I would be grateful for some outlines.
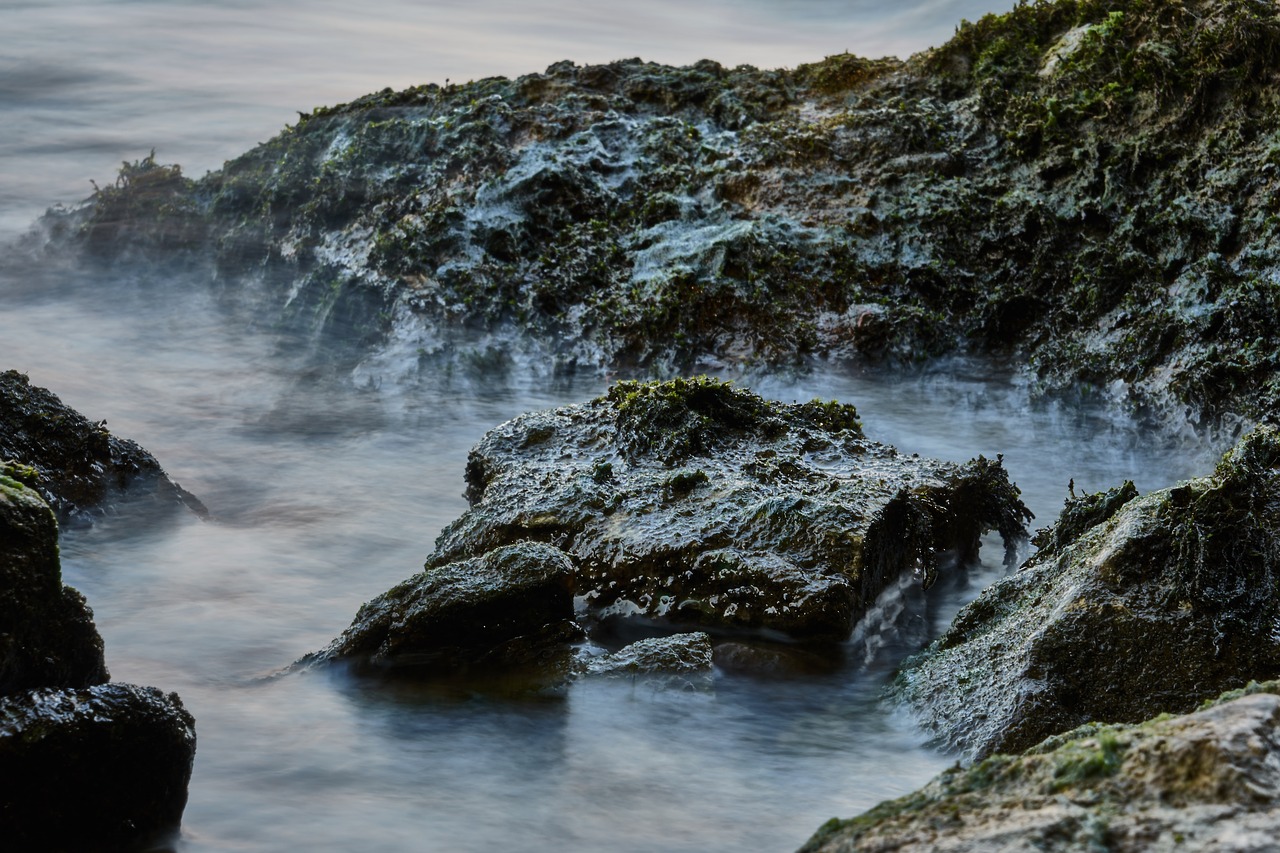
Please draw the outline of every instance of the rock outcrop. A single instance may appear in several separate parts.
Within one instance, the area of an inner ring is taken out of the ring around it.
[[[12,370],[0,372],[0,459],[19,463],[27,469],[26,481],[56,512],[63,521],[83,519],[103,510],[106,502],[128,498],[131,502],[151,500],[164,507],[184,505],[201,516],[208,513],[198,500],[169,479],[155,458],[136,443],[110,434],[104,421],[94,423],[61,402],[51,391],[31,384],[26,375]]]
[[[1213,475],[1139,497],[1131,485],[1070,502],[1057,527],[1038,536],[1043,548],[1016,573],[996,582],[960,613],[944,636],[904,665],[895,687],[926,727],[972,756],[1024,750],[1047,737],[1089,722],[1137,722],[1165,712],[1182,713],[1225,690],[1275,675],[1280,663],[1280,429],[1266,425],[1246,436],[1221,460]]]
[[[130,851],[177,830],[185,806],[195,747],[194,722],[176,695],[126,684],[108,683],[102,643],[83,595],[62,583],[55,515],[38,493],[13,477],[37,478],[31,466],[0,464],[0,836],[6,849]]]
[[[384,91],[306,115],[275,138],[195,182],[152,157],[130,164],[83,209],[49,215],[44,224],[53,252],[121,263],[137,257],[211,271],[224,294],[246,279],[245,298],[267,293],[262,309],[323,341],[317,352],[355,371],[358,381],[422,377],[475,362],[505,366],[523,354],[541,371],[671,369],[740,363],[795,364],[810,358],[916,358],[959,348],[1024,356],[1040,389],[1100,388],[1122,406],[1183,421],[1266,415],[1278,404],[1280,225],[1273,131],[1280,108],[1280,9],[1254,0],[1054,0],[960,25],[952,41],[903,62],[842,55],[791,70],[728,69],[709,61],[678,69],[632,60],[582,68],[566,61],[526,77]]]
[[[663,634],[697,629],[718,637],[838,646],[886,585],[913,571],[927,587],[941,568],[958,570],[976,557],[982,532],[996,528],[1013,554],[1030,516],[999,462],[979,458],[963,465],[920,459],[864,438],[854,408],[833,403],[777,404],[715,380],[697,379],[655,383],[621,382],[590,403],[525,415],[491,430],[472,451],[467,467],[468,511],[443,531],[423,573],[362,608],[351,628],[317,658],[420,665],[429,660],[469,663],[503,651],[518,638],[549,638],[562,645],[576,639],[567,620],[596,637],[617,636],[621,624]]]
[[[860,851],[928,850],[949,853],[984,853],[991,850],[1077,851],[1098,849],[1126,853],[1144,851],[1273,850],[1280,820],[1280,684],[1271,682],[1223,697],[1223,701],[1186,716],[1164,717],[1138,725],[1095,725],[1051,739],[1020,755],[995,755],[971,767],[946,771],[918,792],[881,804],[855,819],[828,821],[803,848],[800,853],[854,853]]]

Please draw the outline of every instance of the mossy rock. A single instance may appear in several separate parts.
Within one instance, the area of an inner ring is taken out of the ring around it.
[[[1185,713],[1217,693],[1275,674],[1280,662],[1280,507],[1274,496],[1280,492],[1280,429],[1264,425],[1244,437],[1221,461],[1213,475],[1139,497],[1128,487],[1070,502],[1060,524],[1040,538],[1048,546],[1013,575],[996,582],[958,615],[948,631],[925,651],[904,664],[894,690],[941,739],[973,756],[1024,749],[1048,736],[1092,721],[1135,722],[1164,712]]]

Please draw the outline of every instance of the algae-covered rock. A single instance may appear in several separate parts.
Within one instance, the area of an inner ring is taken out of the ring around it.
[[[428,566],[440,566],[525,539],[550,543],[565,553],[573,565],[576,592],[592,620],[633,619],[714,632],[827,643],[845,640],[857,619],[887,584],[905,572],[917,572],[926,586],[937,573],[940,553],[960,565],[976,558],[980,533],[997,528],[1013,549],[1029,515],[999,462],[980,458],[960,466],[906,455],[864,437],[853,407],[831,403],[777,404],[715,380],[694,379],[657,383],[620,383],[591,403],[525,415],[493,429],[473,448],[467,467],[469,510],[442,532]]]
[[[1245,436],[1222,460],[1212,475],[1138,497],[1131,486],[1070,503],[1061,523],[1068,535],[1043,534],[1047,547],[1015,574],[996,582],[958,615],[949,630],[930,647],[905,664],[894,688],[929,729],[972,756],[1025,749],[1046,737],[1089,722],[1136,722],[1163,712],[1183,713],[1220,692],[1280,672],[1280,430],[1266,425]]]
[[[1280,8],[1258,0],[1050,0],[960,24],[950,42],[903,62],[839,55],[791,70],[727,69],[709,61],[678,69],[633,60],[583,68],[566,61],[526,77],[384,91],[306,115],[271,140],[196,181],[149,157],[130,164],[84,208],[46,217],[51,253],[94,263],[138,259],[208,269],[226,298],[238,290],[266,313],[319,338],[322,357],[356,369],[357,381],[413,380],[481,358],[508,362],[521,355],[537,370],[687,370],[700,363],[802,363],[811,357],[913,359],[957,348],[1026,355],[1038,389],[1098,388],[1120,405],[1175,420],[1268,416],[1280,401],[1275,354],[1280,351],[1280,225],[1274,129],[1280,112]]]
[[[57,525],[51,509],[36,492],[7,475],[15,472],[13,466],[0,465],[0,695],[41,686],[86,687],[108,680],[101,639],[92,620],[92,613],[80,592],[62,584],[57,541]]]
[[[585,673],[592,676],[631,677],[646,675],[710,675],[713,663],[713,648],[711,638],[701,631],[640,640],[629,644],[618,651],[594,658],[586,662]]]
[[[94,423],[64,404],[51,391],[32,385],[24,374],[11,370],[0,372],[0,459],[16,462],[26,469],[25,479],[63,519],[101,510],[104,501],[127,492],[131,500],[149,497],[165,505],[185,505],[200,514],[206,513],[199,501],[171,481],[153,456],[134,442],[114,436],[106,428],[105,421]]]
[[[129,851],[141,849],[163,835],[177,831],[185,806],[195,750],[194,721],[175,694],[166,695],[154,688],[115,683],[76,690],[41,688],[0,697],[0,834],[7,849],[61,851]]]
[[[979,853],[992,850],[1109,851],[1204,850],[1268,851],[1274,849],[1280,821],[1280,686],[1274,681],[1185,716],[1160,718],[1140,725],[1092,726],[1046,741],[1023,755],[994,755],[973,766],[948,770],[917,792],[879,805],[854,819],[828,821],[802,848],[802,853],[915,850]]]
[[[547,668],[556,673],[565,668],[569,644],[581,636],[573,621],[573,567],[563,552],[539,543],[523,542],[493,550],[480,556],[431,567],[361,607],[351,626],[327,648],[302,660],[304,666],[347,660],[363,668],[436,675]]]

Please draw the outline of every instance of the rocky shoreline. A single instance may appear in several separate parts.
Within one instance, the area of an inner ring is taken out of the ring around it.
[[[1280,788],[1276,675],[1280,675],[1280,437],[1276,432],[1280,218],[1275,211],[1280,9],[1254,0],[1051,0],[962,25],[949,43],[903,62],[839,56],[793,70],[561,63],[527,77],[383,92],[301,117],[297,125],[198,181],[146,157],[79,209],[49,212],[39,226],[47,254],[203,282],[302,336],[319,366],[368,387],[454,371],[608,372],[646,377],[837,362],[917,362],[954,351],[1018,359],[1037,394],[1097,394],[1156,428],[1192,427],[1236,442],[1211,475],[1143,496],[1130,483],[1069,500],[1058,523],[1036,535],[1037,554],[963,610],[943,636],[903,664],[889,694],[963,761],[917,793],[822,827],[804,850],[1206,849],[1227,832],[1239,849],[1270,849]],[[619,674],[698,675],[726,665],[767,674],[835,654],[878,594],[907,575],[924,586],[975,559],[980,534],[996,529],[1013,555],[1031,517],[997,458],[957,465],[912,457],[866,439],[851,405],[772,403],[713,379],[615,383],[603,398],[502,423],[479,440],[466,468],[468,511],[442,533],[422,572],[363,606],[346,632],[292,669],[343,668],[361,678],[497,680],[504,689],[547,690],[576,678]],[[176,826],[195,742],[191,721],[175,697],[109,683],[88,607],[58,580],[54,518],[89,518],[106,495],[144,491],[163,506],[199,508],[150,458],[9,372],[0,376],[0,505],[18,548],[0,564],[10,589],[44,595],[11,620],[58,635],[18,639],[6,650],[0,736],[43,714],[86,726],[71,709],[129,705],[171,758],[158,826]],[[10,792],[0,822],[37,814]]]

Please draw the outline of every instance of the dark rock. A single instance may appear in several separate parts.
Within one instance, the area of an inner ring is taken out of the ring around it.
[[[904,573],[917,572],[926,586],[937,573],[940,551],[960,565],[976,558],[980,533],[997,528],[1013,548],[1029,515],[999,463],[979,458],[962,466],[911,457],[864,438],[853,407],[832,403],[776,404],[721,382],[697,379],[648,384],[621,383],[593,402],[522,416],[490,431],[472,451],[467,468],[469,511],[443,531],[427,566],[440,566],[527,539],[552,543],[572,559],[576,591],[594,620],[643,620],[678,628],[825,643],[847,640],[855,622],[886,585]]]
[[[30,384],[27,376],[13,370],[0,372],[0,461],[9,460],[25,467],[27,484],[41,495],[63,520],[102,510],[104,502],[128,492],[130,500],[152,499],[163,505],[184,505],[201,515],[208,514],[198,500],[169,480],[155,458],[136,443],[116,437],[107,430],[105,421],[94,423],[67,406],[48,390]]]
[[[426,675],[485,673],[544,668],[557,673],[567,665],[569,644],[582,636],[573,622],[573,568],[565,554],[545,545],[529,542],[495,549],[479,557],[433,566],[361,607],[351,626],[327,648],[302,660],[303,665],[348,661],[366,669]]]
[[[57,525],[51,510],[38,494],[7,475],[15,469],[0,464],[0,696],[34,687],[86,687],[108,681],[102,643],[83,595],[62,584],[57,542]]]
[[[904,665],[895,687],[928,728],[973,757],[1025,749],[1046,737],[1092,721],[1136,722],[1164,712],[1183,713],[1222,691],[1280,672],[1280,479],[1280,430],[1266,425],[1246,436],[1222,459],[1213,475],[1135,498],[1130,486],[1068,504],[1060,533],[1050,531],[1042,538],[1050,545],[1015,574],[996,582],[958,615],[949,630],[930,647]]]
[[[1280,683],[1270,682],[1238,693],[1195,713],[1133,725],[1093,725],[1044,742],[1023,755],[995,755],[971,767],[948,770],[917,792],[882,804],[851,820],[831,819],[803,847],[800,853],[853,853],[857,851],[929,850],[950,853],[984,853],[991,850],[1075,851],[1096,849],[1127,853],[1156,850],[1272,851],[1280,825],[1280,698]]]
[[[194,721],[176,696],[153,688],[114,683],[77,690],[41,688],[0,697],[0,833],[7,849],[53,851],[133,851],[177,830],[184,810],[195,751]]]

